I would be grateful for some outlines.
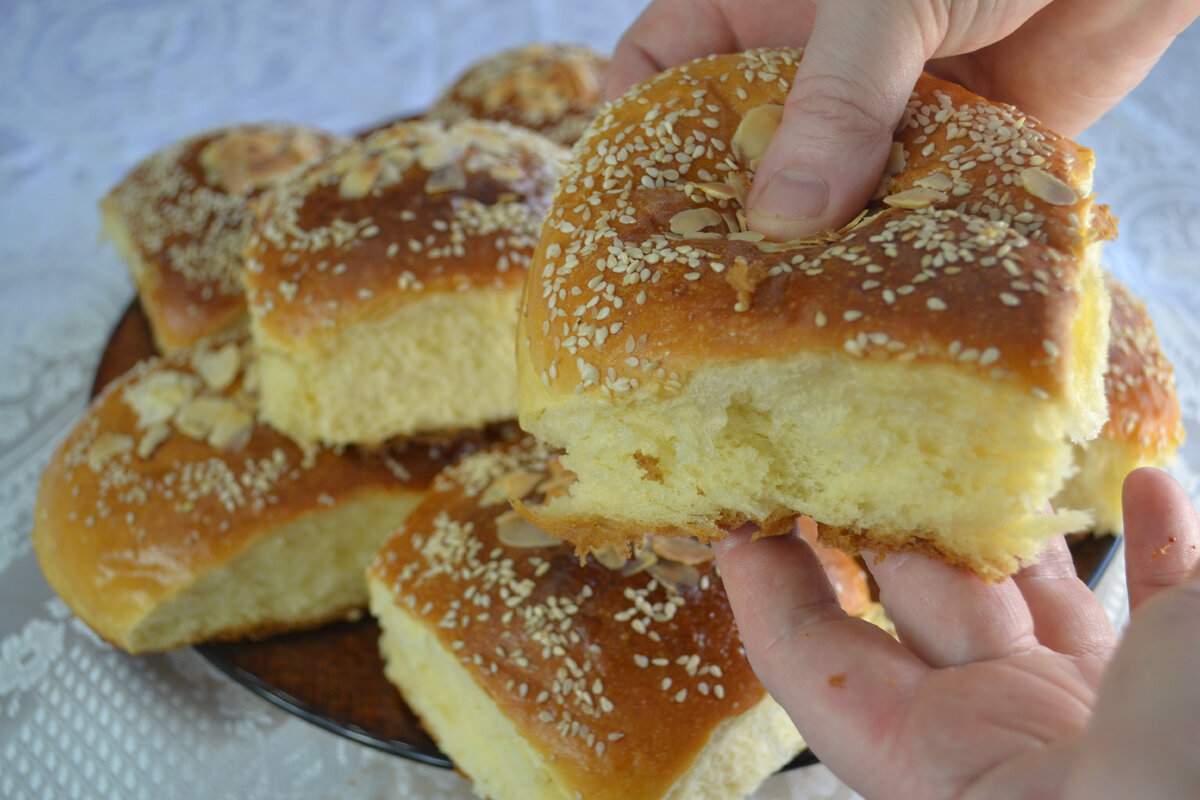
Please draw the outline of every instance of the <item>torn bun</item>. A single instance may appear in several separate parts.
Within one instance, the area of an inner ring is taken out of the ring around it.
[[[780,49],[707,57],[664,72],[613,103],[580,140],[559,187],[529,273],[517,336],[521,427],[564,451],[563,465],[579,476],[569,495],[531,515],[536,524],[587,547],[629,541],[646,531],[710,539],[749,521],[769,532],[789,529],[797,513],[819,522],[823,540],[848,550],[918,550],[996,580],[1036,557],[1047,537],[1086,525],[1086,512],[1039,513],[1073,468],[1071,442],[1094,438],[1107,417],[1103,373],[1107,357],[1109,301],[1098,264],[1100,241],[1113,235],[1114,221],[1091,195],[1092,153],[1015,110],[929,76],[920,78],[896,132],[889,167],[876,198],[845,228],[811,240],[774,243],[745,228],[744,197],[777,123],[801,53]]]

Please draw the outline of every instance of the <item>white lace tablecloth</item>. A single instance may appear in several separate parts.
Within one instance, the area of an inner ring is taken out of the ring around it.
[[[444,2],[204,0],[153,3],[142,0],[1,0],[0,5],[0,796],[7,798],[409,798],[468,798],[470,786],[456,774],[375,752],[288,715],[217,673],[190,650],[138,659],[116,652],[92,635],[51,592],[40,573],[29,543],[35,487],[52,448],[85,405],[92,374],[107,336],[134,293],[123,265],[98,239],[97,201],[139,158],[168,143],[205,128],[242,120],[294,120],[345,132],[422,106],[469,62],[485,53],[531,40],[575,41],[608,51],[642,5],[641,0],[448,0]],[[1106,249],[1105,264],[1146,299],[1177,370],[1186,423],[1200,440],[1200,123],[1200,29],[1186,32],[1144,84],[1083,137],[1098,153],[1097,191],[1121,219],[1121,239]],[[844,798],[852,794],[818,765],[778,775],[760,789],[755,798]],[[1098,590],[1116,625],[1126,620],[1122,562],[1118,560]],[[1194,498],[1200,499],[1200,455],[1192,444],[1175,471]]]

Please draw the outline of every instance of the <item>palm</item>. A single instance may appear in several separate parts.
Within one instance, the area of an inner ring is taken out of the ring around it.
[[[1037,785],[1059,785],[1066,759],[1043,759],[1046,749],[1076,740],[1086,728],[1105,660],[1092,656],[1072,657],[1041,648],[1034,652],[932,672],[907,702],[882,722],[878,751],[887,754],[881,761],[897,766],[886,777],[886,791],[893,796],[931,798],[1014,794],[1014,779],[1035,781]]]

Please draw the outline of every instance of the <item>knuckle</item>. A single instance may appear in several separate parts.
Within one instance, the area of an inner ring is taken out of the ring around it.
[[[828,138],[842,139],[847,136],[860,140],[876,141],[891,136],[897,122],[886,115],[882,108],[874,107],[869,98],[879,96],[856,82],[844,77],[828,75],[801,79],[793,87],[786,102],[789,109],[802,114],[802,118],[815,123],[816,136],[821,137],[824,130]]]

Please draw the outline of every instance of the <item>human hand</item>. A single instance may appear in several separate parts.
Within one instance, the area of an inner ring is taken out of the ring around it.
[[[762,160],[747,200],[748,226],[776,240],[788,240],[843,226],[864,207],[882,174],[894,131],[923,67],[992,100],[1011,103],[1062,135],[1075,136],[1138,84],[1178,33],[1200,14],[1200,0],[1013,0],[1001,3],[943,0],[654,0],[623,36],[615,50],[607,88],[610,99],[668,67],[708,54],[758,47],[807,46],[776,134]]]
[[[1003,582],[987,585],[970,574],[917,555],[895,554],[868,562],[901,640],[842,612],[810,547],[797,535],[750,540],[744,531],[715,546],[721,573],[750,661],[765,686],[790,715],[816,755],[850,786],[868,798],[1200,797],[1200,693],[1194,688],[1200,657],[1200,522],[1184,491],[1162,471],[1138,469],[1125,484],[1127,576],[1133,621],[1120,648],[1098,600],[1077,577],[1065,541],[1054,539],[1040,562]]]

